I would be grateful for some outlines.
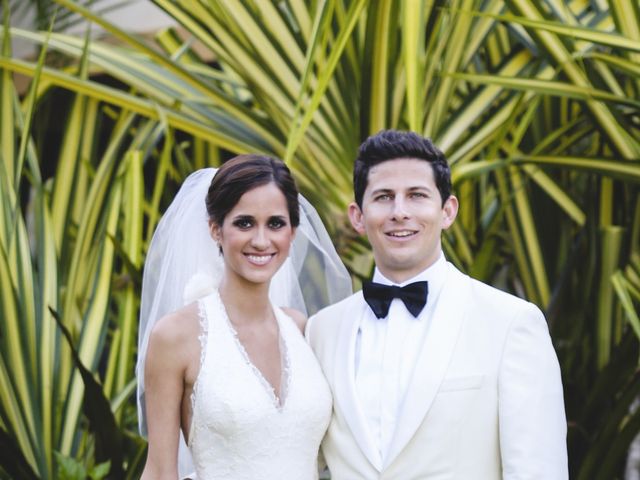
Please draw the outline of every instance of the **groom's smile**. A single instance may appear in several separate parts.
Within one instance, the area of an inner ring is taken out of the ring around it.
[[[387,233],[388,236],[399,239],[408,239],[412,237],[418,233],[417,231],[413,230],[403,230],[399,231],[391,231]]]

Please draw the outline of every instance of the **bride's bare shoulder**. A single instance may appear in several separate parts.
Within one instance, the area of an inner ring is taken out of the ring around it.
[[[194,302],[162,317],[154,326],[151,332],[150,342],[152,342],[167,347],[179,345],[186,346],[193,342],[197,342],[201,330],[200,321],[200,314],[198,304]]]
[[[162,391],[161,395],[172,395],[181,396],[185,385],[193,385],[194,374],[199,364],[200,346],[199,336],[200,332],[199,311],[196,303],[182,308],[159,319],[151,330],[145,365],[145,384],[149,391]]]

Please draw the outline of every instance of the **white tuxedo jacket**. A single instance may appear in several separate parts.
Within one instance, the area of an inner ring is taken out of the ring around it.
[[[309,320],[307,331],[308,340],[320,363],[333,393],[334,405],[331,423],[322,444],[322,450],[334,480],[378,479],[487,480],[552,480],[568,478],[566,444],[566,423],[559,366],[543,315],[535,305],[472,279],[448,263],[447,277],[435,308],[428,334],[419,356],[388,453],[383,460],[372,440],[356,394],[354,366],[355,340],[362,309],[369,308],[360,292],[319,312]]]

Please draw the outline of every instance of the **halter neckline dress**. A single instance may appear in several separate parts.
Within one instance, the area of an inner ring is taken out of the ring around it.
[[[280,351],[282,366],[282,374],[280,398],[258,368],[252,364],[231,323],[217,291],[198,301],[202,327],[201,344],[201,362],[192,397],[192,416],[188,446],[191,452],[198,480],[227,479],[231,480],[290,479],[301,480],[318,478],[317,461],[319,446],[330,421],[332,402],[330,389],[312,352],[294,321],[279,308],[274,308],[279,330]]]

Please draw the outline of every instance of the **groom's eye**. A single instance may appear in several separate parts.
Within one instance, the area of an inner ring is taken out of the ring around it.
[[[420,199],[423,198],[428,198],[427,194],[423,192],[421,192],[415,191],[417,192],[412,192],[408,195],[412,198]]]

